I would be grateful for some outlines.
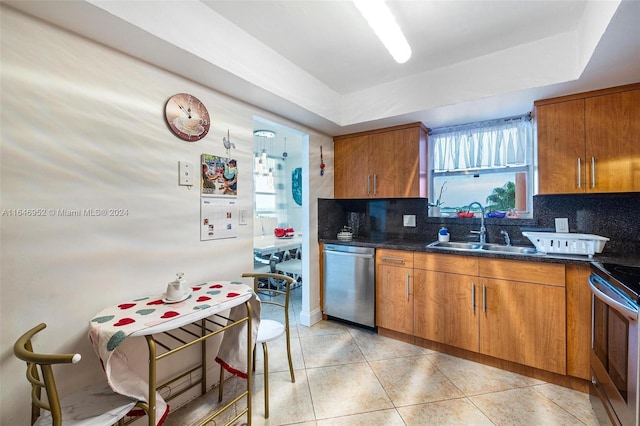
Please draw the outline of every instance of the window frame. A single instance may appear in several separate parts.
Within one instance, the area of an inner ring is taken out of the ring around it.
[[[286,197],[287,179],[284,170],[285,170],[282,157],[267,155],[267,170],[270,162],[273,164],[271,180],[273,178],[273,191],[258,191],[256,180],[259,174],[256,165],[257,157],[254,157],[254,167],[253,171],[254,189],[253,203],[254,207],[254,213],[259,216],[277,217],[279,223],[286,223],[288,219],[286,210],[279,206],[279,201]],[[258,209],[257,195],[273,196],[274,200],[273,209]],[[263,173],[262,177],[267,177]]]
[[[438,196],[440,188],[435,186],[435,178],[441,178],[463,176],[472,175],[470,176],[506,173],[526,173],[526,203],[527,209],[523,211],[518,210],[518,218],[533,218],[533,203],[535,172],[535,165],[536,141],[531,112],[523,115],[487,121],[471,123],[443,128],[430,129],[428,150],[429,160],[429,174],[428,178],[429,194],[429,204],[433,203]],[[525,145],[525,165],[507,165],[496,167],[486,167],[439,171],[435,171],[435,141],[432,136],[463,131],[473,132],[475,130],[488,129],[492,127],[504,126],[508,121],[527,120],[530,124],[528,139],[529,144]],[[481,201],[483,207],[486,203],[486,198]],[[469,203],[475,200],[470,199]]]

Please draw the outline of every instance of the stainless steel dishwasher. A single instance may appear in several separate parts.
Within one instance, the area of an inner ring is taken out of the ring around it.
[[[375,248],[326,244],[323,251],[324,259],[324,312],[328,317],[344,320],[371,328],[375,328]]]

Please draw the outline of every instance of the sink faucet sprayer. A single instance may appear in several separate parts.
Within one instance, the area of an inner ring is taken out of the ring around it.
[[[471,207],[475,205],[479,207],[481,211],[481,226],[479,231],[473,231],[472,229],[471,233],[475,233],[479,234],[480,241],[480,245],[486,243],[486,238],[485,215],[485,209],[479,202],[475,201],[469,204],[469,209],[471,209]]]
[[[506,246],[510,246],[511,244],[510,237],[507,231],[501,229],[500,234],[504,235],[505,243]]]

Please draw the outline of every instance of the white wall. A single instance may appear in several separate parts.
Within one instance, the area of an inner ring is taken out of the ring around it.
[[[1,336],[1,424],[27,424],[29,410],[24,365],[13,356],[12,345],[21,333],[42,321],[50,326],[37,341],[37,348],[55,352],[80,352],[84,358],[80,365],[62,375],[59,384],[65,393],[103,374],[87,337],[89,319],[104,307],[137,296],[161,292],[180,270],[192,284],[210,279],[237,279],[241,272],[252,269],[252,223],[240,228],[237,239],[199,241],[199,190],[177,186],[177,161],[185,160],[198,165],[201,153],[225,154],[222,139],[230,129],[239,169],[239,208],[252,211],[252,184],[251,167],[253,118],[254,113],[310,133],[308,164],[319,164],[319,145],[323,145],[325,162],[332,165],[331,138],[229,98],[213,90],[24,15],[1,4],[1,207],[1,265],[0,294]],[[213,122],[209,135],[198,143],[183,142],[171,134],[164,120],[164,106],[170,95],[182,92],[192,93],[208,107]],[[310,223],[306,224],[305,241],[310,258],[307,298],[309,317],[317,318],[319,301],[316,198],[332,196],[333,178],[330,166],[322,179],[316,172],[307,176]],[[124,209],[125,216],[96,216],[64,217],[50,212],[61,209]],[[46,216],[15,216],[20,209],[42,209]]]

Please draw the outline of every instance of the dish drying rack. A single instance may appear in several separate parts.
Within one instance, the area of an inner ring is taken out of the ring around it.
[[[586,255],[592,258],[594,254],[601,253],[605,245],[609,238],[591,234],[566,233],[546,232],[521,232],[525,236],[535,245],[537,252],[552,254],[567,254]]]

